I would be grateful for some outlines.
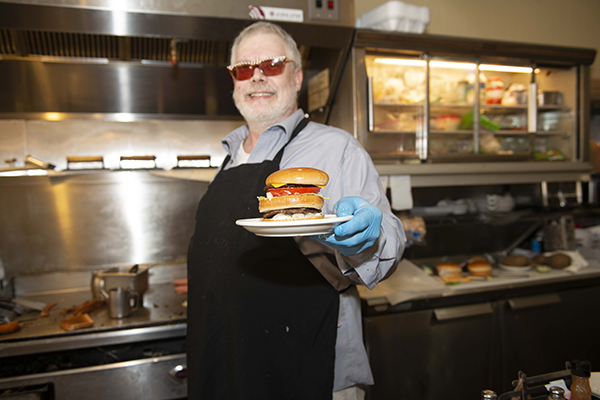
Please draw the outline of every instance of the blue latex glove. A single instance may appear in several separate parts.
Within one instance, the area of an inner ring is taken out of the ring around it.
[[[340,199],[334,206],[334,211],[338,217],[353,215],[355,216],[346,222],[337,226],[334,230],[334,234],[313,236],[316,239],[339,251],[345,256],[357,254],[369,247],[373,245],[380,235],[381,228],[382,214],[380,209],[372,205],[367,201],[360,197],[353,196]]]

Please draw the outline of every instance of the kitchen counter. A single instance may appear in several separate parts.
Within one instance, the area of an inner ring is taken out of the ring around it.
[[[600,355],[595,346],[599,324],[597,316],[600,312],[600,265],[595,261],[574,273],[558,270],[542,273],[533,270],[511,277],[503,274],[504,270],[493,267],[494,276],[491,280],[469,282],[448,286],[437,276],[429,276],[418,265],[405,261],[388,281],[384,281],[370,294],[361,289],[363,297],[363,332],[375,383],[370,389],[370,399],[387,399],[390,392],[400,397],[426,399],[477,397],[483,389],[491,389],[501,394],[513,389],[511,384],[521,370],[530,377],[563,369],[566,362],[578,358],[590,361],[592,365],[600,365]]]
[[[478,294],[484,298],[487,293],[512,291],[521,289],[530,290],[539,286],[552,284],[557,285],[575,284],[578,282],[595,278],[600,278],[600,261],[594,260],[589,260],[589,265],[574,272],[569,272],[565,270],[552,270],[545,273],[541,273],[534,269],[517,274],[509,273],[497,267],[493,267],[493,276],[487,279],[472,277],[470,281],[456,284],[448,285],[438,276],[430,276],[419,266],[408,260],[402,260],[393,274],[386,280],[380,283],[371,291],[364,287],[359,287],[359,293],[367,307],[375,311],[385,311],[392,307],[399,309],[413,309],[415,301],[423,300],[430,303],[434,299],[443,299]]]
[[[93,327],[70,331],[66,331],[60,328],[59,321],[73,314],[61,314],[61,310],[73,307],[92,299],[92,294],[90,289],[91,271],[79,271],[32,275],[15,279],[15,297],[47,303],[57,302],[56,306],[51,309],[49,317],[41,318],[38,311],[33,311],[18,318],[21,323],[20,331],[0,336],[0,357],[4,357],[52,351],[75,349],[83,347],[119,344],[137,341],[161,339],[173,337],[185,337],[186,329],[187,295],[174,293],[173,280],[186,277],[185,264],[150,266],[149,286],[143,297],[143,307],[135,311],[128,317],[120,319],[110,319],[108,312],[108,305],[104,305],[89,313],[94,322]]]

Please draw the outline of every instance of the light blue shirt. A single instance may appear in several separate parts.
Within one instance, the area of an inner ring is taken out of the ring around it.
[[[313,122],[309,123],[286,148],[281,161],[280,168],[311,167],[325,171],[330,177],[329,185],[320,192],[326,198],[323,213],[332,214],[334,204],[341,198],[347,196],[360,196],[382,210],[383,216],[380,237],[373,246],[356,255],[346,256],[310,237],[295,238],[301,250],[332,286],[341,291],[337,334],[334,391],[358,384],[374,384],[362,338],[362,324],[359,294],[354,284],[362,284],[371,289],[389,273],[402,255],[406,241],[401,222],[393,214],[384,192],[377,172],[368,154],[354,137],[340,129]],[[247,161],[249,163],[260,163],[274,158],[277,153],[289,140],[294,128],[304,116],[303,110],[299,110],[279,124],[271,126],[261,134]],[[224,147],[232,159],[224,168],[228,169],[238,164],[235,158],[243,141],[250,132],[245,124],[222,139]],[[335,254],[338,266],[333,265],[323,253]]]

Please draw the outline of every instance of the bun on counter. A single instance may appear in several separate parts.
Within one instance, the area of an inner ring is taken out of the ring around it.
[[[470,274],[476,276],[488,276],[492,275],[492,267],[490,263],[486,261],[473,261],[475,262],[470,262],[467,267]]]
[[[460,264],[456,263],[438,263],[436,267],[438,275],[442,277],[460,277],[462,274],[462,268]]]
[[[553,255],[548,258],[548,265],[555,269],[562,269],[568,267],[571,263],[572,262],[571,257],[565,254],[561,253],[558,253]]]
[[[501,264],[508,266],[519,267],[528,267],[530,266],[530,262],[528,258],[524,256],[520,255],[511,255],[505,257],[501,260]]]
[[[488,262],[488,260],[485,256],[479,255],[477,256],[472,256],[468,261],[468,263],[481,262]]]

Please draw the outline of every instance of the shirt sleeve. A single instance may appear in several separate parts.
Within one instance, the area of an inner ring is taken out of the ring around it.
[[[370,289],[387,276],[403,253],[406,240],[405,234],[400,220],[392,213],[391,208],[380,181],[379,176],[369,156],[361,146],[350,143],[341,160],[337,177],[328,188],[326,195],[331,200],[326,204],[327,212],[332,212],[334,203],[343,197],[350,196],[360,196],[381,210],[383,214],[380,236],[374,245],[360,253],[350,256],[345,256],[336,250],[336,260],[342,273],[358,283],[362,283]]]

